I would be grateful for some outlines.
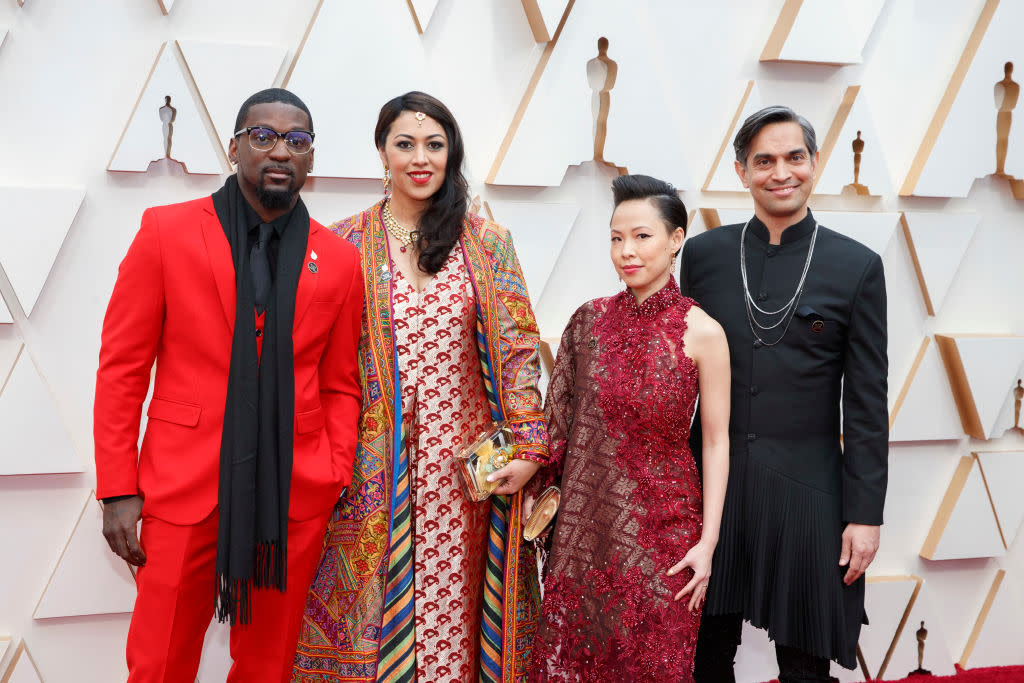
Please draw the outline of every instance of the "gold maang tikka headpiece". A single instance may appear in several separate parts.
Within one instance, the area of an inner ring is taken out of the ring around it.
[[[414,112],[414,116],[418,123],[418,126],[421,127],[424,120],[425,120],[426,116],[423,112]]]

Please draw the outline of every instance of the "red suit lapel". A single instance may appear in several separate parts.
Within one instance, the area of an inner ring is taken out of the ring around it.
[[[204,208],[202,219],[202,231],[217,289],[224,312],[229,333],[233,334],[233,329],[236,312],[236,290],[235,273],[230,246],[221,224],[213,208],[211,201],[209,206]],[[313,299],[319,278],[318,273],[309,267],[311,263],[318,272],[321,263],[311,257],[320,231],[319,227],[311,225],[307,247],[297,288],[294,320],[296,324],[300,322]]]

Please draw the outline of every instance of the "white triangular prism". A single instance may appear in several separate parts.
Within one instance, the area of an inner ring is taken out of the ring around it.
[[[0,434],[4,435],[0,447],[0,475],[64,473],[84,471],[78,458],[53,400],[27,353],[22,352],[0,396]]]
[[[168,15],[171,11],[176,0],[158,0],[161,10],[164,15]]]
[[[8,677],[4,679],[4,683],[42,683],[42,679],[23,641],[15,653],[9,669]]]
[[[1021,495],[1021,482],[1024,482],[1024,451],[990,452],[977,452],[978,457],[1007,547],[1012,545],[1024,518],[1024,495]]]
[[[1024,612],[1024,596],[1020,588],[1022,577],[1011,570],[1004,575],[967,661],[960,664],[968,668],[983,666],[987,667],[1024,665],[1024,622],[1020,615]]]
[[[13,319],[7,306],[3,298],[0,296],[0,324],[13,323]]]
[[[57,255],[76,216],[85,194],[84,189],[56,187],[24,187],[2,186],[0,190],[0,201],[10,226],[20,226],[0,231],[0,264],[6,273],[26,315],[30,315],[46,281]],[[29,230],[23,226],[33,226]]]
[[[870,623],[862,627],[858,644],[872,678],[876,676],[895,637],[900,624],[906,613],[909,602],[920,582],[917,577],[907,576],[898,577],[869,577],[866,582],[865,603],[865,610]]]
[[[918,667],[918,641],[917,634],[923,620],[927,633],[924,651],[923,668],[931,671],[934,676],[956,675],[954,664],[956,660],[951,651],[943,620],[935,607],[935,602],[943,597],[932,594],[927,581],[923,581],[921,589],[905,624],[888,665],[879,677],[888,680],[899,680]]]
[[[598,39],[608,39],[607,57],[617,65],[617,76],[610,92],[604,158],[608,163],[667,180],[681,188],[692,187],[686,143],[678,132],[680,126],[670,102],[677,84],[650,67],[672,51],[660,44],[662,38],[648,30],[646,11],[638,11],[637,3],[590,3],[584,8],[578,3],[570,13],[503,157],[487,182],[504,185],[559,186],[569,167],[594,158],[595,119],[600,107],[597,91],[604,85],[601,68],[593,70],[600,82],[590,82],[586,65],[599,56]]]
[[[375,193],[354,190],[350,193],[337,194],[322,192],[308,192],[303,195],[303,200],[307,207],[311,217],[323,225],[327,226],[368,209],[376,204],[382,196],[379,192]]]
[[[317,139],[315,176],[352,178],[379,178],[383,171],[381,161],[371,139],[382,104],[411,89],[434,93],[423,44],[404,2],[386,2],[325,2],[320,5],[319,12],[284,87],[300,95],[315,116],[330,117],[330,134]],[[343,41],[338,38],[339,27],[388,27],[387,49],[382,49],[378,30],[348,30]]]
[[[905,212],[906,228],[910,233],[923,280],[934,311],[938,313],[979,224],[979,215],[972,213],[929,212]]]
[[[955,440],[963,436],[962,425],[950,386],[949,380],[936,346],[930,343],[913,378],[907,378],[911,383],[895,417],[889,436],[890,442],[903,441]]]
[[[880,136],[875,123],[875,119],[863,88],[856,97],[839,134],[836,144],[826,165],[818,170],[821,176],[814,189],[815,194],[840,195],[846,186],[854,183],[854,158],[853,143],[859,136],[864,145],[857,179],[859,184],[867,187],[871,196],[886,196],[893,193],[893,185]]]
[[[415,17],[421,31],[425,33],[432,18],[437,7],[439,0],[409,0],[411,10],[415,13]]]
[[[10,636],[0,636],[0,664],[2,664],[8,652],[13,645],[13,641]],[[3,669],[0,669],[0,676],[3,676]]]
[[[109,165],[107,170],[145,172],[151,163],[166,158],[165,139],[169,132],[171,139],[170,158],[184,165],[188,173],[219,175],[224,169],[218,151],[212,143],[204,108],[195,101],[191,88],[179,62],[179,50],[173,42],[162,46]],[[172,123],[168,129],[163,119],[172,113],[165,109],[167,95],[171,98],[170,107],[174,109]]]
[[[716,209],[720,222],[720,226],[736,224],[742,224],[754,216],[753,210],[749,209]]]
[[[538,304],[560,253],[580,211],[577,204],[559,203],[491,202],[487,204],[493,213],[495,221],[504,226],[511,232],[533,306]]]
[[[125,613],[133,610],[137,591],[135,581],[126,563],[110,551],[102,540],[103,513],[92,492],[87,497],[81,514],[33,615],[37,619],[103,614]]]
[[[568,4],[568,0],[533,0],[539,12],[549,38],[554,36],[560,21],[566,10]]]
[[[234,132],[234,126],[240,105],[252,94],[272,86],[288,52],[285,48],[278,45],[218,43],[179,40],[178,44],[204,103],[226,154],[228,142]]]
[[[1012,382],[1007,379],[1021,376],[1017,372],[1024,361],[1024,337],[970,337],[962,336],[955,339],[966,377],[986,439],[992,438],[1001,411],[1011,396]]]
[[[779,55],[781,60],[820,63],[840,63],[847,64],[860,62],[861,55],[853,35],[845,27],[847,19],[843,8],[832,0],[804,0]]]
[[[852,238],[883,257],[887,249],[891,243],[899,223],[899,213],[822,211],[813,213],[821,225]]]
[[[752,83],[744,84],[739,92],[743,94],[736,107],[740,112],[734,123],[724,134],[721,155],[706,184],[705,191],[723,191],[746,192],[734,168],[735,156],[733,141],[737,130],[748,117],[765,106],[759,90],[757,84]]]
[[[20,339],[14,338],[0,338],[0,396],[15,364],[23,350],[23,345]]]
[[[972,463],[968,476],[958,498],[953,505],[953,509],[934,551],[929,559],[936,560],[999,557],[1006,553],[1000,536],[993,511],[981,472],[976,463]]]
[[[1004,64],[1010,62],[1019,67],[1024,64],[1024,44],[1019,39],[1019,29],[1024,23],[1024,2],[1003,2],[998,4],[936,139],[913,191],[915,196],[966,197],[975,179],[996,172],[996,138],[997,110],[994,97],[996,83],[1004,79]],[[1020,133],[1019,105],[1011,125],[1006,154],[1004,172],[1019,179],[1024,178],[1024,135]],[[1017,84],[1021,84],[1021,73],[1018,69],[1011,77]]]
[[[684,242],[699,234],[705,232],[709,229],[705,219],[705,210],[698,210],[695,214],[693,218],[689,223],[687,227]],[[673,274],[678,276],[678,273]]]
[[[779,53],[779,60],[817,63],[846,64],[862,62],[862,50],[885,0],[843,0],[838,3],[834,0],[803,0],[786,40]]]

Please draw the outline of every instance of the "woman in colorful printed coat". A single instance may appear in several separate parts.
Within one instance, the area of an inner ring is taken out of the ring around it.
[[[541,624],[534,647],[532,682],[691,681],[701,611],[717,541],[728,473],[728,431],[730,404],[730,370],[728,346],[721,326],[680,293],[671,273],[687,225],[686,209],[672,185],[647,176],[619,176],[612,184],[615,206],[611,222],[611,259],[627,289],[614,296],[590,301],[574,312],[562,337],[546,400],[552,462],[529,488],[532,494],[548,483],[561,486],[561,502],[547,563]],[[703,492],[697,464],[687,442],[698,394],[702,405],[703,445]],[[525,501],[527,514],[532,506],[532,496]]]
[[[374,681],[436,683],[490,681],[506,683],[525,679],[540,604],[534,555],[521,539],[521,488],[547,459],[547,436],[537,385],[539,374],[538,331],[510,234],[504,228],[468,212],[468,186],[461,170],[464,157],[462,137],[450,110],[425,93],[410,92],[383,105],[374,136],[384,167],[385,198],[367,210],[330,227],[360,250],[366,295],[359,355],[363,401],[353,479],[328,528],[323,556],[307,600],[293,674],[294,682]],[[494,420],[508,420],[515,435],[514,460],[490,476],[505,480],[488,502],[470,503],[460,491],[452,458]]]

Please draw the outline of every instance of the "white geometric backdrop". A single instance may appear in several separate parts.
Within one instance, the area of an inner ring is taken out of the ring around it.
[[[996,111],[993,89],[1007,61],[1017,60],[1016,82],[1024,78],[1018,0],[718,0],[373,0],[132,0],[0,0],[0,129],[6,132],[0,170],[0,550],[0,680],[100,683],[125,679],[124,645],[133,599],[133,575],[108,552],[100,533],[92,458],[91,407],[101,322],[117,269],[145,208],[211,193],[228,171],[225,146],[240,100],[258,88],[286,84],[310,104],[317,132],[317,174],[303,192],[312,215],[325,223],[347,216],[379,198],[379,164],[371,139],[377,111],[384,100],[414,87],[438,95],[454,112],[465,134],[468,178],[484,212],[513,230],[543,337],[556,337],[578,304],[619,288],[607,256],[608,185],[618,169],[591,160],[596,114],[608,117],[603,157],[620,169],[661,175],[676,184],[694,217],[689,234],[750,217],[751,202],[733,174],[731,140],[737,120],[764,104],[789,103],[816,125],[823,158],[812,206],[823,224],[861,240],[884,257],[889,298],[891,443],[889,490],[881,549],[868,577],[869,617],[861,644],[865,670],[836,673],[844,680],[902,676],[917,666],[917,628],[927,623],[926,668],[950,674],[956,661],[967,667],[1024,663],[1024,510],[1019,493],[1024,474],[1024,435],[1014,431],[1013,385],[1024,372],[1024,206],[1017,178],[994,178]],[[777,670],[765,636],[748,629],[736,672],[740,681],[767,681]],[[209,635],[199,680],[224,680],[227,629],[214,626]],[[1023,174],[1024,103],[1010,131],[1006,172]],[[616,73],[605,108],[595,91],[608,87],[609,61],[596,60],[602,36]],[[856,132],[863,140],[858,193],[852,185]]]

